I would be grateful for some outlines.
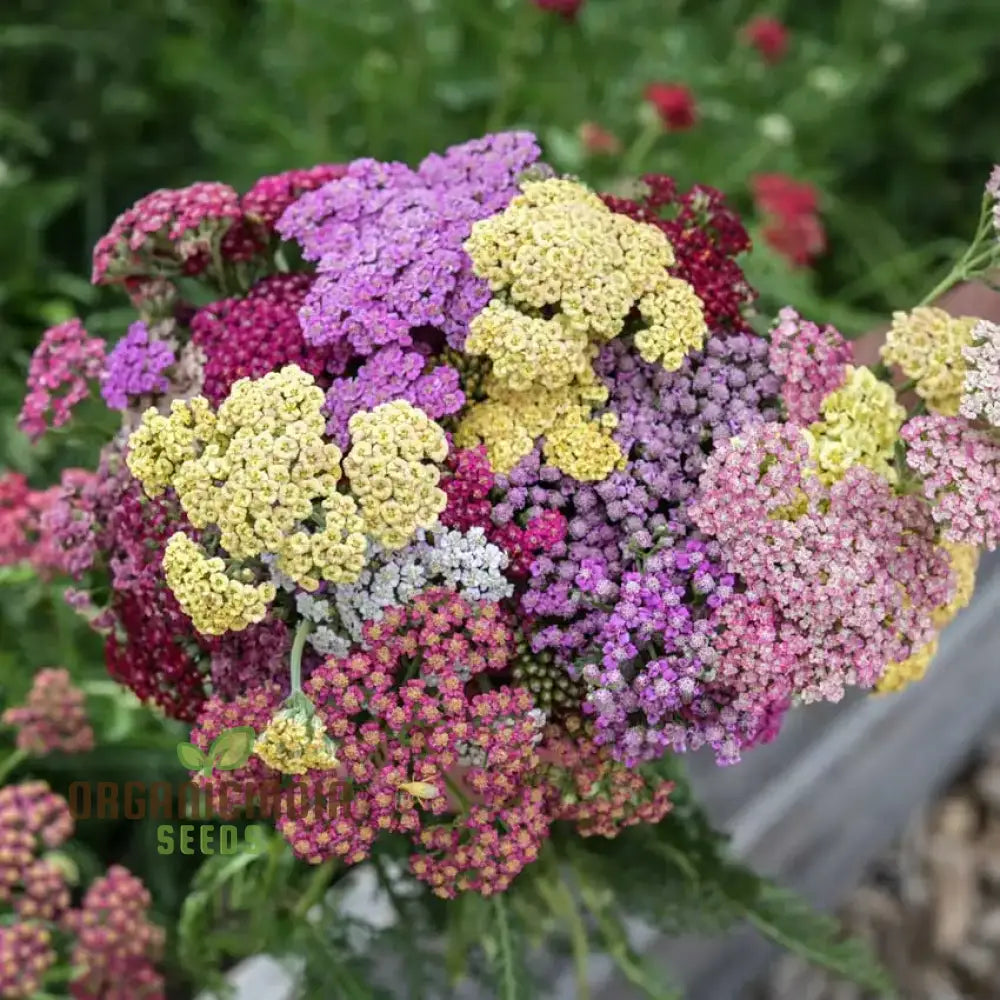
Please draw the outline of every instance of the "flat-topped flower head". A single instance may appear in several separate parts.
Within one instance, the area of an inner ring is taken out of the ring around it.
[[[153,496],[171,485],[192,525],[198,529],[217,528],[221,547],[233,558],[244,561],[274,555],[276,569],[311,591],[323,580],[340,584],[356,580],[364,564],[365,526],[353,496],[339,491],[341,450],[326,437],[325,396],[312,377],[293,364],[258,379],[239,379],[214,414],[204,398],[174,403],[169,418],[150,410],[129,442],[128,467]],[[206,568],[189,545],[177,550],[176,559],[184,558],[191,585],[205,596]],[[258,614],[267,594],[258,587],[253,614]],[[234,595],[244,584],[224,587],[218,578],[215,586]]]
[[[168,540],[163,559],[163,568],[166,581],[181,607],[190,617],[196,629],[204,635],[221,635],[230,631],[239,631],[263,620],[277,593],[275,585],[270,582],[257,583],[241,581],[228,575],[224,559],[210,556],[184,532],[177,532]]]
[[[129,407],[131,398],[166,392],[171,385],[163,373],[177,362],[172,347],[161,340],[155,339],[146,323],[140,321],[130,325],[127,334],[115,346],[108,356],[106,366],[101,379],[101,394],[110,409],[125,410]]]
[[[213,245],[217,247],[230,227],[242,217],[237,193],[229,185],[213,182],[199,182],[180,189],[161,189],[144,196],[115,220],[107,234],[98,241],[94,249],[92,280],[93,284],[129,283],[141,278],[153,278],[162,274],[198,274],[208,266]]]
[[[972,426],[961,418],[932,414],[912,417],[899,432],[907,445],[906,461],[921,476],[924,495],[930,501],[933,518],[942,526],[944,537],[949,541],[993,550],[1000,542],[1000,445],[992,434]]]
[[[615,426],[613,414],[593,420],[593,407],[607,400],[607,390],[596,380],[593,364],[601,345],[621,335],[634,315],[635,344],[641,356],[670,370],[679,367],[686,353],[701,346],[706,330],[703,306],[689,284],[667,273],[674,260],[673,248],[660,229],[611,211],[599,197],[574,180],[524,180],[521,191],[500,214],[476,223],[465,246],[477,275],[489,281],[494,297],[470,323],[466,352],[488,358],[492,373],[482,384],[485,399],[470,406],[460,423],[455,442],[466,448],[484,442],[493,468],[507,473],[542,438],[549,463],[580,480],[602,480],[624,460],[610,433]]]
[[[474,221],[498,213],[517,192],[516,179],[539,159],[539,145],[529,132],[512,132],[486,136],[429,156],[416,168],[364,158],[349,165],[344,176],[304,195],[291,205],[276,224],[281,236],[298,241],[307,260],[317,261],[318,278],[299,314],[305,338],[312,345],[343,344],[362,358],[389,344],[411,347],[420,328],[432,327],[442,332],[452,347],[462,349],[469,321],[489,298],[488,285],[474,274],[462,246]]]
[[[963,348],[962,354],[967,367],[959,410],[962,416],[972,420],[981,419],[995,427],[1000,427],[1000,325],[981,319],[972,330],[971,343]]]
[[[857,465],[865,466],[894,484],[898,476],[892,462],[899,431],[906,417],[906,409],[898,403],[893,386],[878,379],[868,367],[845,367],[845,383],[825,397],[820,403],[820,418],[809,426],[809,433],[815,459],[822,479],[829,483],[841,478],[848,469]]]
[[[793,308],[787,307],[779,312],[777,321],[770,333],[770,364],[773,371],[783,377],[782,397],[789,420],[806,426],[819,419],[822,401],[844,384],[853,354],[851,344],[832,326],[821,326],[803,319]]]
[[[74,685],[68,671],[60,668],[46,668],[36,674],[25,704],[7,709],[3,714],[2,723],[17,728],[17,746],[34,755],[42,755],[53,752],[80,753],[92,750],[94,743],[94,735],[87,716],[83,692]]]
[[[68,422],[75,407],[90,394],[90,382],[101,377],[105,362],[105,341],[90,336],[79,319],[72,319],[47,329],[32,355],[27,380],[28,391],[18,418],[18,427],[35,442],[51,429],[60,427]]]
[[[358,501],[365,530],[376,542],[391,550],[402,548],[412,540],[417,530],[433,528],[448,500],[439,486],[440,468],[448,453],[448,443],[443,430],[423,412],[404,399],[378,405],[370,412],[355,413],[347,424],[352,446],[344,462],[344,472]]]
[[[930,412],[950,416],[958,415],[966,374],[965,349],[973,344],[973,330],[980,320],[970,316],[954,317],[939,307],[923,306],[908,312],[898,311],[893,314],[893,321],[881,351],[882,360],[887,364],[898,366],[907,378],[915,382],[915,391],[926,403]]]

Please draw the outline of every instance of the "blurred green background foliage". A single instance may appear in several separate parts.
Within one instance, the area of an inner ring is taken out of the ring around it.
[[[490,130],[517,127],[537,132],[551,164],[609,190],[646,171],[674,174],[683,188],[699,181],[721,188],[746,215],[756,246],[744,263],[766,316],[785,302],[856,335],[919,295],[974,228],[979,191],[997,154],[997,95],[1000,91],[1000,2],[979,0],[585,0],[573,23],[526,0],[72,0],[3,0],[0,13],[0,468],[25,472],[36,487],[50,484],[64,465],[92,465],[99,439],[76,429],[30,448],[15,426],[31,351],[44,327],[79,314],[92,332],[115,340],[132,315],[124,299],[89,286],[90,249],[118,213],[151,189],[217,178],[245,191],[262,174],[364,156],[409,161]],[[90,681],[97,730],[113,733],[111,749],[72,766],[102,773],[124,754],[147,753],[146,774],[176,774],[176,731],[127,706],[101,686],[101,644],[59,599],[60,584],[0,572],[0,682],[7,702],[21,697],[37,667],[59,664]],[[795,269],[765,244],[748,182],[754,173],[782,173],[815,187],[829,246],[813,267]],[[164,913],[176,912],[188,875],[156,858],[148,828],[85,827],[84,840],[124,858],[150,884]],[[692,94],[698,120],[686,131],[667,131],[643,95],[649,83],[683,84]],[[747,42],[741,27],[762,14],[784,21],[789,33],[785,57],[772,64]],[[597,123],[620,143],[618,152],[596,154],[580,138],[583,123]],[[46,775],[58,786],[68,780],[57,760]]]

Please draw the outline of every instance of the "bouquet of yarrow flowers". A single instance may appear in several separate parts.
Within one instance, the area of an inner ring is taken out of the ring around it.
[[[168,715],[192,724],[191,742],[204,756],[222,733],[241,726],[253,735],[252,752],[239,768],[194,770],[205,795],[235,816],[280,791],[270,822],[295,856],[321,873],[311,903],[354,865],[406,862],[386,883],[410,938],[420,925],[449,940],[448,974],[475,973],[475,963],[450,961],[481,944],[508,999],[528,996],[521,950],[551,931],[570,939],[584,996],[588,940],[595,936],[647,996],[674,995],[631,949],[622,920],[632,913],[665,927],[717,926],[751,915],[760,929],[876,989],[889,989],[863,948],[838,942],[832,925],[733,863],[688,794],[679,756],[706,746],[726,766],[776,735],[791,704],[840,700],[848,687],[896,690],[926,670],[939,631],[970,598],[978,552],[1000,538],[1000,328],[925,305],[895,317],[880,366],[854,366],[849,341],[786,308],[767,334],[755,330],[754,297],[735,258],[750,247],[745,229],[717,191],[646,176],[629,199],[598,194],[547,167],[530,133],[490,135],[427,157],[418,167],[366,159],[263,178],[244,196],[219,182],[151,193],[118,218],[95,248],[93,281],[125,290],[139,316],[111,349],[74,320],[47,331],[33,359],[21,426],[32,437],[65,422],[93,379],[123,424],[93,473],[71,470],[38,516],[48,562],[78,578],[67,598],[104,634],[110,675]],[[997,260],[992,184],[975,242],[944,285],[985,273]],[[346,975],[358,946],[328,941],[325,961]],[[357,994],[386,996],[361,975]]]

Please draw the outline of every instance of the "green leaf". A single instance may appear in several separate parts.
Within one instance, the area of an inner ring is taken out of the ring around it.
[[[891,998],[897,995],[891,978],[864,942],[854,938],[845,938],[840,924],[835,918],[817,911],[795,894],[778,886],[762,881],[755,899],[744,906],[746,919],[760,933],[780,946],[819,966],[858,984],[882,997]]]
[[[229,729],[220,734],[212,744],[208,754],[208,763],[212,768],[225,771],[234,770],[243,766],[249,758],[257,735],[251,726],[241,726]]]
[[[192,771],[201,769],[205,765],[206,757],[199,748],[190,743],[184,742],[177,745],[177,755],[180,762],[186,769]]]
[[[516,930],[507,907],[507,903],[502,894],[498,894],[492,897],[491,906],[495,935],[495,953],[494,960],[495,972],[498,978],[498,1000],[521,1000],[530,995],[526,983],[526,975],[523,968],[522,959],[524,948],[523,943],[520,948],[515,945]]]

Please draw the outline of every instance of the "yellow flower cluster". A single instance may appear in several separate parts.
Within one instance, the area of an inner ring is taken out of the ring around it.
[[[227,574],[224,561],[218,557],[209,557],[200,546],[182,532],[175,532],[168,541],[163,555],[163,568],[167,584],[198,631],[207,635],[220,635],[229,631],[239,631],[264,619],[269,606],[276,596],[276,587],[270,583],[255,584],[234,579]]]
[[[933,613],[932,620],[939,633],[952,622],[960,610],[968,605],[972,597],[980,554],[973,546],[944,542],[943,547],[948,551],[955,588],[951,600]],[[876,686],[876,693],[888,693],[901,691],[911,683],[923,679],[938,649],[938,639],[935,638],[904,661],[889,665]]]
[[[702,346],[706,330],[703,307],[690,285],[666,273],[674,261],[673,250],[661,230],[610,211],[601,199],[577,182],[559,179],[524,181],[521,192],[502,213],[475,224],[465,246],[477,275],[489,281],[496,297],[471,321],[465,352],[490,359],[493,375],[484,383],[487,399],[472,404],[460,424],[456,440],[461,446],[485,441],[493,467],[504,473],[530,450],[538,436],[546,435],[547,460],[575,478],[603,479],[623,458],[606,425],[591,419],[592,407],[607,400],[598,391],[592,364],[600,345],[619,335],[634,310],[641,319],[635,342],[644,359],[676,370],[686,353]]]
[[[618,419],[608,412],[596,421],[591,417],[592,409],[607,401],[608,392],[589,368],[580,380],[569,386],[554,390],[540,389],[526,393],[514,392],[491,377],[486,380],[487,400],[471,408],[456,430],[454,443],[462,448],[485,444],[491,466],[498,472],[507,472],[533,448],[536,439],[545,436],[543,451],[546,462],[579,481],[599,481],[624,464],[624,454],[610,435]]]
[[[517,392],[525,392],[534,388],[557,389],[566,387],[588,370],[591,364],[590,342],[585,331],[572,324],[564,313],[549,319],[528,315],[498,299],[493,299],[471,322],[466,348],[471,354],[488,356],[492,362],[492,372],[498,382]]]
[[[351,439],[351,450],[344,462],[344,471],[358,500],[365,530],[377,541],[390,550],[400,549],[410,542],[418,529],[434,527],[447,502],[446,494],[438,487],[440,473],[437,465],[447,457],[448,446],[444,431],[421,410],[404,400],[397,400],[351,416],[348,427]]]
[[[643,296],[638,303],[639,312],[647,325],[636,333],[635,342],[641,356],[648,362],[659,362],[667,371],[676,370],[681,364],[686,354],[701,347],[704,341],[706,327],[702,303],[689,283],[677,278],[665,277],[653,293]]]
[[[941,545],[949,554],[951,570],[955,581],[955,591],[951,600],[934,612],[933,619],[935,626],[940,630],[950,624],[961,610],[968,606],[975,588],[975,578],[981,552],[973,546],[962,545],[946,541]]]
[[[935,638],[905,660],[897,663],[890,664],[886,669],[875,688],[876,692],[880,694],[893,693],[902,691],[912,683],[923,679],[938,650],[939,641]]]
[[[896,364],[910,380],[916,381],[915,392],[925,400],[929,411],[949,416],[957,416],[963,390],[966,368],[962,349],[972,344],[972,331],[978,321],[975,317],[954,317],[938,307],[919,307],[909,312],[894,312],[892,325],[880,354],[885,364]]]
[[[129,468],[152,496],[171,484],[194,528],[218,527],[221,545],[234,559],[251,559],[268,553],[277,556],[276,567],[307,590],[315,590],[323,579],[335,583],[354,582],[363,569],[366,546],[364,524],[352,497],[339,491],[341,451],[325,438],[324,393],[307,373],[293,365],[255,380],[240,379],[213,416],[204,398],[173,404],[169,418],[148,410],[130,441]]]
[[[321,722],[315,717],[307,717],[298,712],[281,711],[274,716],[255,742],[254,752],[266,765],[283,774],[302,775],[311,770],[329,770],[335,768],[338,763],[334,747],[327,735]]]
[[[880,380],[866,367],[848,366],[845,384],[827,396],[821,404],[822,419],[809,426],[808,433],[813,458],[817,465],[821,480],[828,484],[840,479],[849,468],[856,465],[866,466],[894,484],[897,477],[893,463],[895,443],[901,426],[906,417],[906,411],[897,401],[894,388]]]
[[[143,415],[141,423],[129,438],[126,463],[131,473],[143,486],[147,494],[153,498],[161,495],[172,482],[179,469],[188,461],[196,457],[203,442],[213,437],[215,429],[215,419],[207,400],[201,396],[188,400],[173,400],[169,417],[162,415],[154,408],[149,408]]]

